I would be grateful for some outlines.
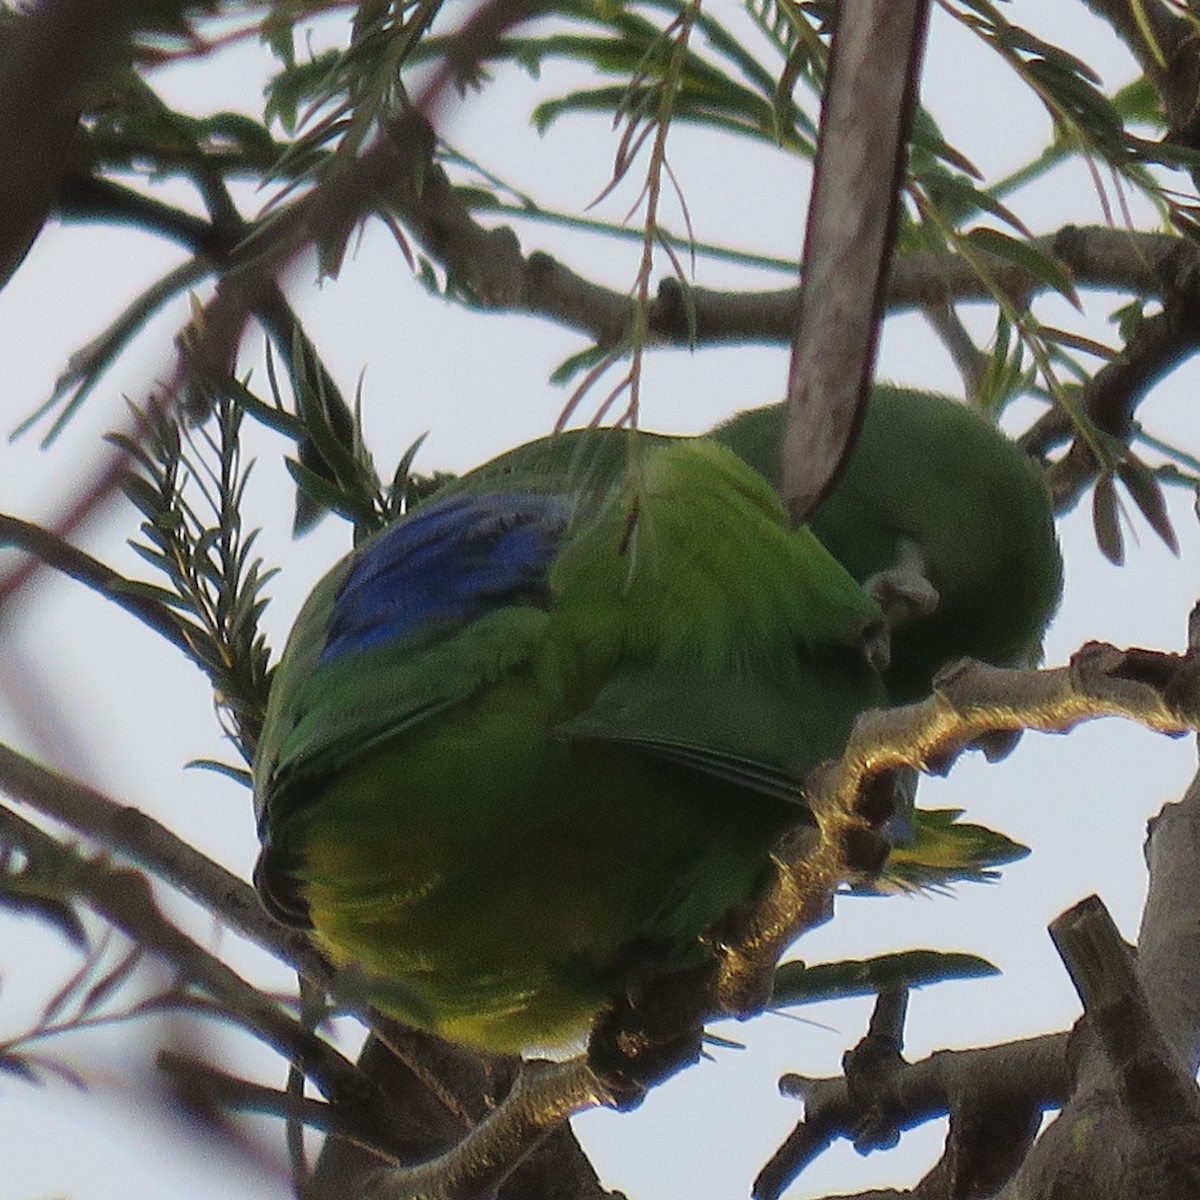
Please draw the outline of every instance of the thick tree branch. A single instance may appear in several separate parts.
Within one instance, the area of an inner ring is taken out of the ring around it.
[[[943,1050],[910,1064],[902,1062],[889,1081],[889,1112],[898,1130],[906,1130],[952,1112],[971,1098],[991,1098],[994,1105],[1018,1108],[1027,1103],[1040,1111],[1060,1105],[1068,1093],[1070,1074],[1067,1064],[1068,1033],[1058,1033],[985,1048],[956,1051]],[[811,1078],[786,1074],[780,1081],[780,1091],[804,1101],[804,1118],[764,1169],[755,1184],[754,1195],[759,1200],[773,1200],[816,1157],[837,1138],[856,1138],[868,1115],[869,1102],[853,1095],[846,1077]]]
[[[1179,803],[1167,805],[1151,823],[1147,847],[1149,889],[1140,927],[1133,985],[1113,990],[1129,1011],[1125,1020],[1104,1013],[1098,1035],[1083,1031],[1072,1100],[1034,1146],[1017,1177],[1002,1194],[1004,1200],[1046,1200],[1067,1194],[1114,1200],[1133,1195],[1145,1200],[1177,1200],[1197,1194],[1200,1160],[1193,1079],[1200,1056],[1200,890],[1195,887],[1196,862],[1200,851],[1200,774]],[[1189,626],[1192,680],[1179,683],[1194,695],[1200,623],[1194,611]],[[1128,980],[1128,966],[1117,945],[1106,956]],[[1160,1099],[1175,1090],[1182,1099],[1163,1113]],[[1149,1118],[1139,1121],[1137,1113],[1144,1109]]]
[[[1200,775],[1180,803],[1167,805],[1150,823],[1146,851],[1150,882],[1138,938],[1137,970],[1163,1033],[1181,1062],[1193,1073],[1200,1062],[1200,933],[1200,904],[1192,898],[1195,891],[1196,865],[1200,860]]]
[[[995,731],[1030,729],[1062,733],[1084,721],[1111,715],[1123,716],[1156,731],[1179,735],[1200,724],[1200,689],[1196,685],[1195,657],[1116,648],[1093,642],[1077,653],[1068,667],[1039,671],[1006,670],[964,660],[944,670],[934,681],[934,696],[920,704],[866,713],[857,720],[842,759],[817,767],[805,781],[805,799],[819,829],[776,849],[777,876],[770,890],[750,911],[733,914],[713,935],[713,947],[722,965],[714,996],[722,1012],[745,1017],[761,1011],[769,996],[774,966],[785,949],[801,932],[828,918],[834,890],[859,875],[882,820],[871,791],[872,782],[902,767],[944,771],[960,752]]]
[[[503,1105],[451,1151],[422,1166],[381,1171],[366,1185],[365,1200],[410,1200],[418,1195],[423,1200],[462,1200],[463,1196],[490,1195],[522,1160],[571,1115],[608,1102],[607,1092],[584,1058],[576,1058],[563,1063],[531,1062],[524,1065]]]
[[[1181,903],[1181,893],[1195,894],[1191,881],[1200,842],[1200,782],[1179,805],[1170,806],[1155,823],[1150,843],[1151,881],[1137,969],[1156,1016],[1139,1019],[1126,998],[1102,1019],[1101,1037],[1087,1036],[1078,1089],[1069,1109],[1026,1159],[1042,1109],[1061,1103],[1069,1089],[1065,1035],[1024,1045],[1016,1060],[1004,1063],[1009,1047],[963,1052],[903,1066],[889,1076],[887,1112],[899,1129],[949,1110],[953,1119],[945,1155],[913,1195],[934,1198],[992,1194],[1017,1172],[1004,1196],[1013,1200],[1064,1194],[1117,1197],[1131,1194],[1123,1164],[1138,1161],[1139,1196],[1181,1197],[1180,1180],[1194,1189],[1192,1153],[1200,1126],[1192,1076],[1200,1056],[1200,1009],[1195,981],[1200,977],[1200,901]],[[810,776],[806,790],[810,806],[848,812],[865,778],[899,760],[940,770],[985,729],[1023,727],[1054,731],[1106,713],[1127,715],[1149,727],[1175,734],[1200,723],[1200,663],[1194,650],[1182,658],[1092,645],[1058,671],[1008,673],[964,663],[936,681],[934,698],[918,706],[863,716],[842,759]],[[761,1175],[757,1194],[772,1198],[837,1136],[857,1136],[872,1107],[846,1080],[800,1080],[790,1076],[785,1085],[806,1098],[805,1119]],[[1115,1124],[1101,1155],[1090,1132],[1085,1148],[1077,1146],[1079,1122]],[[952,1086],[937,1080],[934,1062],[961,1072]],[[1173,1051],[1153,1045],[1155,1018]],[[1031,1049],[1053,1050],[1051,1075]],[[1151,1115],[1131,1126],[1122,1115],[1141,1107]],[[1113,1083],[1113,1056],[1122,1065],[1121,1087]],[[803,882],[803,863],[791,867],[797,889]]]
[[[21,262],[52,208],[87,90],[120,63],[130,36],[141,22],[178,21],[184,5],[138,0],[113,0],[101,5],[87,0],[44,0],[29,11],[13,17],[0,60],[0,145],[4,145],[5,169],[0,175],[0,284],[6,281]]]
[[[1083,936],[1083,950],[1074,954],[1074,970],[1088,1009],[1072,1100],[1037,1142],[1003,1200],[1047,1200],[1062,1195],[1085,1195],[1096,1200],[1119,1200],[1134,1194],[1141,1200],[1180,1200],[1200,1191],[1200,1100],[1193,1082],[1200,1036],[1200,1010],[1195,999],[1200,972],[1200,902],[1194,885],[1196,854],[1200,841],[1200,777],[1180,803],[1167,806],[1153,824],[1149,846],[1150,892],[1144,912],[1136,964],[1131,964],[1111,925]]]
[[[431,154],[432,136],[419,118],[410,115],[391,135],[394,177],[388,184],[385,204],[394,208],[419,243],[481,307],[540,316],[584,334],[605,347],[622,342],[634,313],[629,295],[586,279],[541,250],[525,253],[514,229],[482,225]],[[649,331],[659,343],[710,345],[764,342],[786,344],[790,339],[799,297],[799,287],[754,291],[684,288],[674,276],[664,278],[649,315]],[[1069,271],[1077,287],[1160,299],[1186,262],[1200,266],[1200,250],[1170,235],[1091,227],[1069,227],[1033,240],[1033,246]],[[231,231],[152,200],[110,181],[69,175],[59,199],[59,214],[66,220],[123,222],[175,241],[221,269],[229,253],[250,228]],[[950,253],[914,253],[894,261],[885,295],[888,312],[902,312],[950,302],[990,300],[992,295],[968,262]],[[1010,261],[980,253],[990,275],[1010,295],[1024,301],[1048,286]],[[689,326],[689,305],[694,307],[695,327]],[[1180,256],[1180,265],[1169,264],[1171,255]]]
[[[1139,1137],[1153,1143],[1180,1127],[1188,1127],[1195,1146],[1200,1150],[1200,1094],[1195,1085],[1193,1064],[1177,1057],[1156,1021],[1140,983],[1131,954],[1099,897],[1091,896],[1063,914],[1049,928],[1082,1001],[1090,1034],[1099,1042],[1117,1085],[1119,1098]],[[1196,1176],[1192,1186],[1200,1187],[1200,1176]]]

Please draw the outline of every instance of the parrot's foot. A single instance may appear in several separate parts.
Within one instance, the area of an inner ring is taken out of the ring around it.
[[[893,629],[917,618],[928,616],[935,612],[940,602],[939,593],[929,579],[926,563],[919,546],[908,540],[901,540],[897,560],[893,566],[872,575],[863,582],[863,588],[883,609],[889,628]]]
[[[894,627],[920,617],[928,616],[937,610],[940,599],[939,594],[924,574],[918,569],[908,566],[897,566],[874,574],[864,581],[864,588],[884,611],[890,625]]]
[[[587,1060],[609,1095],[608,1104],[623,1111],[637,1107],[652,1087],[700,1058],[704,1020],[713,1010],[713,990],[717,974],[715,960],[688,970],[663,969],[638,986],[630,986],[617,1004],[599,1017],[589,1038]]]

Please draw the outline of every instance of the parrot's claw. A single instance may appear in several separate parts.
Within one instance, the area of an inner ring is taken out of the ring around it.
[[[589,1038],[587,1060],[610,1095],[608,1104],[623,1111],[637,1107],[652,1087],[700,1058],[704,1019],[712,1010],[716,971],[715,959],[688,970],[663,968],[646,976],[598,1019]]]
[[[908,566],[897,566],[877,573],[866,580],[863,586],[884,611],[890,626],[895,627],[917,618],[930,615],[937,610],[940,598],[939,594],[923,573]]]
[[[901,540],[897,560],[892,566],[873,574],[863,581],[862,588],[878,605],[884,616],[884,622],[869,626],[862,638],[862,651],[868,663],[877,671],[886,672],[891,660],[891,635],[893,630],[917,618],[929,616],[938,608],[941,597],[928,578],[924,559],[919,547],[909,540]]]
[[[889,627],[894,628],[917,618],[929,616],[937,610],[940,602],[939,593],[929,579],[928,565],[920,546],[910,539],[900,539],[897,558],[893,565],[870,576],[863,583],[863,589],[883,608]]]
[[[601,1019],[589,1042],[588,1061],[608,1094],[607,1105],[620,1111],[630,1111],[638,1107],[652,1088],[681,1069],[696,1062],[700,1057],[703,1032],[701,1028],[687,1030],[667,1041],[650,1040],[643,1032],[618,1031]]]

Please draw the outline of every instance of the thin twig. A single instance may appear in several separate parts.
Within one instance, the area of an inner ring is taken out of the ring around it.
[[[22,548],[42,563],[59,571],[121,607],[179,649],[195,662],[188,630],[190,622],[172,611],[170,607],[139,589],[118,572],[46,529],[6,514],[0,514],[0,545]],[[0,593],[0,609],[5,597]]]
[[[21,801],[145,869],[194,900],[224,924],[241,934],[331,993],[338,991],[338,976],[303,935],[278,925],[266,912],[252,887],[194,848],[144,812],[121,803],[28,759],[9,747],[0,745],[0,791]],[[343,999],[348,1008],[361,1008],[351,995]]]
[[[56,864],[61,876],[70,881],[70,889],[100,916],[127,935],[135,944],[167,960],[182,978],[211,996],[220,1005],[220,1011],[289,1059],[299,1058],[311,1078],[329,1096],[357,1111],[361,1120],[384,1137],[391,1112],[385,1097],[375,1096],[355,1067],[331,1046],[307,1030],[225,964],[161,915],[145,877],[129,868],[114,866],[104,857],[88,858],[9,810],[0,807],[0,837],[25,848],[35,858]]]

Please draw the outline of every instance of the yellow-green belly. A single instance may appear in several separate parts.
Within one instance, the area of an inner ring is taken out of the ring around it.
[[[616,992],[631,951],[652,948],[682,962],[702,952],[699,935],[729,907],[751,895],[765,867],[768,848],[800,810],[617,746],[572,744],[554,739],[544,702],[531,682],[517,677],[453,709],[453,719],[431,720],[400,734],[360,760],[298,812],[288,840],[298,839],[306,897],[318,940],[334,961],[365,973],[368,997],[386,1011],[457,1041],[496,1051],[560,1047],[580,1040],[596,1014]]]

